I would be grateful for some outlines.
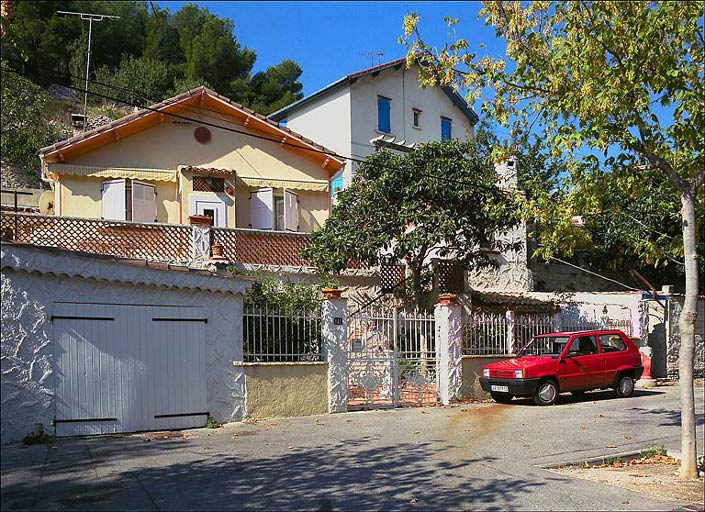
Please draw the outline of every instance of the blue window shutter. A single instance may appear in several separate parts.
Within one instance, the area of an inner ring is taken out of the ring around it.
[[[382,97],[378,97],[378,131],[387,133],[391,133],[390,110],[390,100]]]
[[[452,137],[452,120],[441,116],[441,141],[450,140]]]

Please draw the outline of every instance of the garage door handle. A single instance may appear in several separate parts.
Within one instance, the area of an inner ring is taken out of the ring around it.
[[[82,320],[105,321],[113,321],[116,319],[113,317],[94,317],[72,316],[56,315],[52,315],[51,318],[52,323],[56,319],[65,319]]]
[[[180,322],[199,322],[208,323],[208,319],[206,318],[200,318],[202,319],[196,318],[152,318],[152,321],[162,321],[167,322],[165,321]]]

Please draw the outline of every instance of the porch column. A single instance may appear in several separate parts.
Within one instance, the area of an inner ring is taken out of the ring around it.
[[[337,288],[324,288],[323,293],[323,299],[321,309],[322,351],[324,361],[328,361],[328,395],[329,413],[347,412],[348,398],[347,338],[347,299],[341,298],[342,290]]]
[[[457,296],[453,294],[441,294],[434,311],[436,334],[436,345],[438,361],[437,383],[441,402],[446,405],[459,399],[462,382],[462,334],[461,307],[457,302]]]

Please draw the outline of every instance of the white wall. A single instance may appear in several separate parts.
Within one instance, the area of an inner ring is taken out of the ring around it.
[[[58,271],[48,274],[8,269],[6,258],[16,258],[3,246],[3,267],[1,279],[2,301],[2,341],[1,442],[6,443],[20,440],[35,429],[37,423],[42,423],[46,431],[52,433],[51,423],[55,415],[54,390],[54,348],[51,320],[53,301],[131,304],[203,306],[208,316],[206,328],[206,385],[208,410],[215,419],[222,422],[240,420],[244,412],[244,371],[233,366],[233,361],[242,361],[242,295],[208,292],[132,283],[128,284],[68,276]],[[150,270],[98,259],[82,258],[68,272],[75,272],[75,266],[87,271],[89,267],[110,266],[116,279],[123,272],[130,275],[141,274],[143,280]],[[178,286],[194,276],[189,272],[174,272],[160,271],[168,273],[173,286]],[[37,250],[35,256],[40,264],[52,257]]]
[[[474,137],[474,130],[472,124],[439,87],[422,89],[418,82],[416,69],[406,70],[403,64],[400,68],[388,68],[375,75],[366,75],[349,85],[343,84],[287,114],[287,127],[310,138],[342,155],[363,159],[375,151],[369,141],[381,134],[377,130],[377,95],[391,98],[391,122],[392,134],[400,141],[405,140],[409,143],[418,143],[441,140],[440,117],[446,117],[452,120],[452,137],[463,140]],[[413,108],[422,109],[420,128],[413,127]],[[345,185],[349,184],[355,164],[348,163],[345,168],[344,179]]]
[[[345,83],[330,92],[312,100],[287,115],[286,127],[313,140],[327,148],[343,156],[351,156],[351,104],[349,88]],[[345,173],[349,173],[351,162],[346,160]]]

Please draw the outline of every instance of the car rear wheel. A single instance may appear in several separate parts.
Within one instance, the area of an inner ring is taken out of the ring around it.
[[[513,395],[506,393],[490,392],[492,399],[499,403],[503,403],[504,404],[509,403],[513,400]]]
[[[538,405],[545,406],[554,404],[558,394],[558,388],[556,382],[552,380],[547,380],[540,383],[534,396],[534,402]]]
[[[617,397],[628,397],[633,393],[634,389],[634,382],[633,378],[629,375],[624,375],[624,374],[619,377],[615,390]]]

